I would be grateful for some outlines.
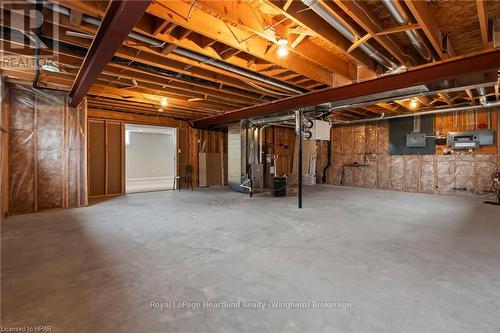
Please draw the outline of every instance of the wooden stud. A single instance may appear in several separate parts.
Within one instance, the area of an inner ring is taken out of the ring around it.
[[[82,22],[83,13],[82,12],[78,10],[73,9],[71,10],[70,11],[70,15],[69,19],[72,26],[76,27],[80,27],[80,26]]]
[[[175,0],[169,1],[160,0],[152,3],[146,11],[151,14],[168,20],[174,23],[218,41],[232,47],[252,55],[279,65],[289,66],[291,70],[299,72],[319,82],[328,84],[329,80],[328,71],[300,57],[290,53],[286,60],[271,52],[266,54],[267,42],[261,38],[250,38],[243,40],[247,34],[239,28],[227,25],[223,21],[212,15],[201,10],[195,11],[188,22],[179,12],[188,12],[190,5],[182,1]]]
[[[37,107],[38,103],[37,100],[38,98],[36,94],[34,97],[33,121],[33,164],[34,169],[33,172],[33,194],[34,204],[33,209],[35,212],[38,211],[38,161],[39,153],[38,148],[39,150],[38,143],[38,111]]]
[[[476,0],[477,10],[479,20],[481,35],[482,40],[484,49],[491,48],[492,44],[489,40],[489,21],[488,16],[487,5],[485,0]]]
[[[372,38],[372,36],[371,34],[367,34],[365,35],[352,44],[352,46],[346,51],[349,53],[350,53],[358,47]]]
[[[0,115],[1,117],[0,121],[1,129],[0,127],[1,143],[1,160],[0,162],[2,166],[1,181],[0,195],[2,196],[1,205],[1,213],[2,217],[6,217],[9,213],[9,193],[10,195],[9,186],[9,154],[10,114],[10,103],[9,98],[8,87],[4,89],[7,91],[6,97],[2,100],[0,100],[1,106],[0,104],[1,111]],[[0,85],[3,86],[4,82],[0,80]]]
[[[120,169],[121,175],[120,174],[121,180],[121,193],[122,195],[126,194],[126,163],[125,156],[126,152],[125,147],[125,125],[124,121],[121,121],[120,124],[121,140],[120,138],[121,161],[121,165]]]
[[[445,59],[454,56],[453,49],[450,42],[448,40],[447,53],[443,52],[441,43],[442,37],[441,32],[437,24],[432,15],[427,8],[426,2],[418,0],[404,0],[406,4],[419,24],[422,29],[434,48],[434,49],[441,59]]]
[[[61,146],[63,151],[61,161],[61,175],[62,173],[61,182],[62,195],[61,198],[61,204],[62,208],[69,208],[69,158],[70,154],[68,141],[69,139],[69,133],[68,128],[69,124],[68,113],[68,102],[66,97],[64,97],[63,102],[64,104],[61,109],[61,118],[63,126],[63,131],[62,142]]]
[[[421,29],[421,28],[420,24],[416,23],[411,24],[402,25],[382,30],[376,33],[377,36],[386,35],[403,32],[410,30],[416,30]]]
[[[291,44],[291,48],[295,48],[308,36],[305,34],[299,34]]]
[[[283,10],[286,12],[294,0],[286,0],[286,2],[283,6]]]
[[[449,106],[453,106],[453,102],[449,95],[448,94],[444,92],[441,92],[437,94],[441,99],[443,101]]]
[[[81,148],[82,143],[81,143],[80,122],[80,113],[85,111],[82,110],[82,105],[86,105],[86,97],[85,100],[77,107],[75,116],[76,120],[76,137],[78,141],[77,150],[77,159],[76,163],[77,167],[77,173],[76,177],[77,185],[76,187],[77,191],[77,207],[81,207],[81,185],[82,187],[81,180],[81,172],[82,168],[81,161]],[[85,182],[84,185],[86,189],[89,185]],[[85,134],[86,138],[86,131]],[[84,164],[87,165],[87,163]]]
[[[163,55],[167,55],[169,54],[177,48],[177,46],[173,44],[169,44],[162,48],[162,49],[160,53]]]
[[[167,28],[170,23],[166,20],[164,20],[157,18],[159,19],[156,19],[154,30],[152,31],[152,35],[156,36],[156,35],[160,34]]]
[[[358,2],[354,3],[346,0],[335,0],[335,3],[342,9],[358,24],[368,33],[372,35],[374,39],[402,64],[408,67],[411,65],[407,56],[404,55],[391,39],[384,35],[376,35],[380,30],[381,24],[378,19],[371,15],[369,15],[369,8],[362,2]]]
[[[225,184],[225,177],[224,158],[224,141],[222,137],[220,137],[219,140],[219,151],[220,157],[221,173],[220,178],[221,176],[220,182],[222,188]]]

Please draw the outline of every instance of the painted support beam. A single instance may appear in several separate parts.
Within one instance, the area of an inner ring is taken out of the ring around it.
[[[199,128],[220,125],[246,118],[280,112],[291,111],[302,107],[313,106],[319,104],[384,92],[428,83],[433,81],[449,79],[460,76],[494,70],[500,68],[500,49],[495,49],[463,57],[458,57],[413,68],[403,73],[380,77],[370,80],[339,87],[331,87],[280,100],[275,102],[245,108],[218,116],[195,121],[194,126]]]
[[[112,0],[109,5],[100,26],[70,91],[71,105],[74,107],[80,103],[94,83],[99,75],[112,58],[116,51],[127,37],[130,32],[140,19],[152,0]]]

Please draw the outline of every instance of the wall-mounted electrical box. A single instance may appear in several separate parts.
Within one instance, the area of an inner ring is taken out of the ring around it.
[[[426,133],[412,133],[406,135],[406,146],[409,148],[422,148],[426,147]]]
[[[330,132],[331,126],[329,122],[320,120],[313,120],[313,127],[309,130],[312,134],[311,138],[308,140],[319,140],[330,141]]]
[[[472,131],[450,132],[448,134],[448,145],[453,149],[478,149],[484,145],[494,145],[494,130],[481,130],[479,131]]]

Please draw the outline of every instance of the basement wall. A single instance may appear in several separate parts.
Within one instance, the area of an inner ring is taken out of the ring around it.
[[[332,164],[327,173],[327,183],[331,184],[399,191],[446,195],[475,196],[481,195],[489,196],[491,188],[491,174],[500,167],[499,146],[500,118],[497,111],[492,111],[492,127],[495,131],[496,145],[486,146],[472,153],[462,152],[451,155],[442,155],[443,147],[437,146],[437,155],[389,155],[389,121],[384,121],[358,125],[336,126],[332,128]],[[460,112],[453,114],[435,116],[436,131],[446,134],[450,131],[473,129],[474,125],[467,121],[467,116]],[[327,160],[327,143],[320,143],[317,172],[320,177]],[[486,112],[482,111],[478,113],[477,123],[483,123],[487,116]],[[360,167],[352,166],[356,162]]]
[[[9,90],[10,117],[9,122],[9,215],[28,213],[50,209],[77,207],[87,205],[86,154],[86,101],[76,108],[69,107],[67,94],[59,92],[36,90],[31,87],[18,85],[10,85]]]
[[[193,187],[199,187],[199,152],[212,153],[227,152],[227,132],[201,130],[190,127],[189,123],[182,120],[171,118],[164,114],[157,115],[141,114],[129,112],[125,112],[97,109],[88,109],[88,116],[89,120],[101,120],[125,123],[171,127],[177,129],[177,147],[178,151],[177,160],[177,174],[181,176],[185,174],[186,165],[192,166],[192,183]],[[89,149],[93,149],[90,145]]]

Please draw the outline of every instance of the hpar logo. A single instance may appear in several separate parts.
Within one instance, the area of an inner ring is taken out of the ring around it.
[[[31,71],[38,66],[41,68],[53,68],[58,62],[58,46],[57,42],[59,35],[58,23],[59,21],[59,14],[52,9],[46,0],[40,3],[18,0],[2,0],[0,4],[0,41],[1,45],[0,60],[0,69],[7,70],[26,70]]]

